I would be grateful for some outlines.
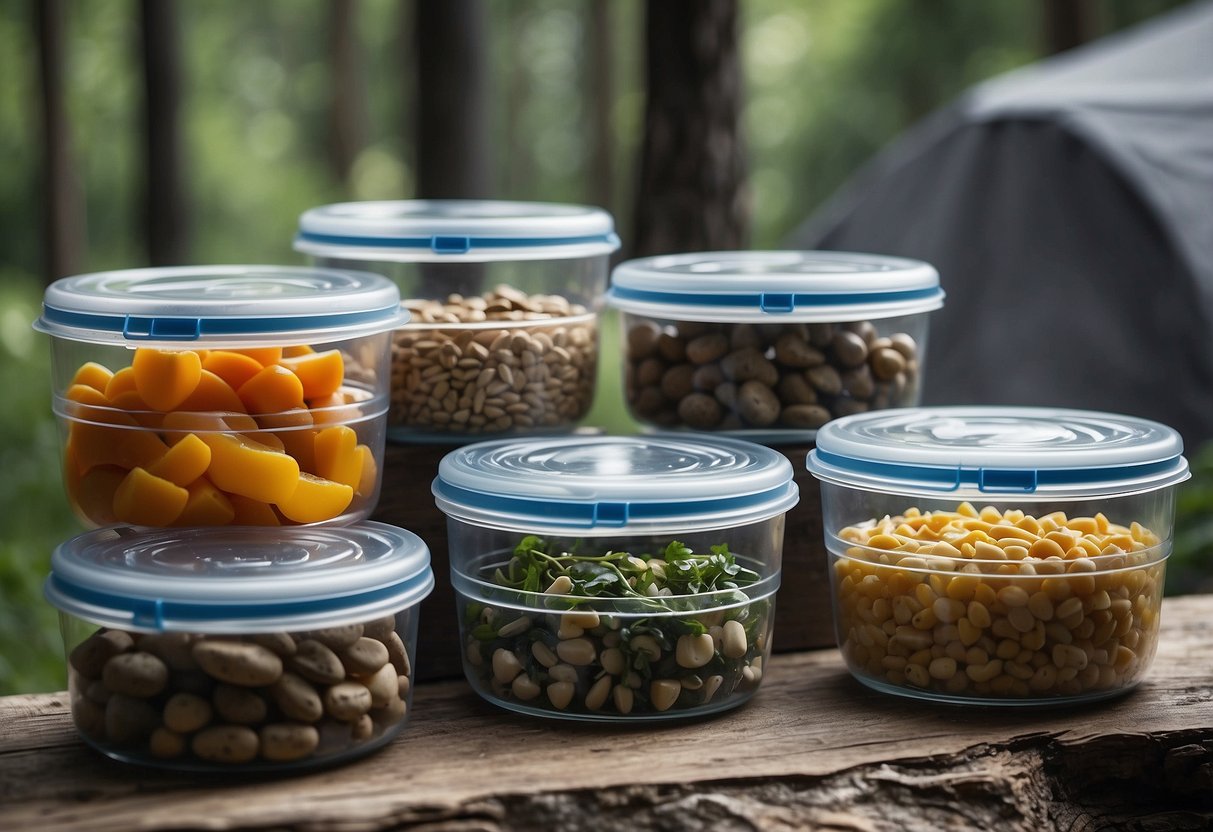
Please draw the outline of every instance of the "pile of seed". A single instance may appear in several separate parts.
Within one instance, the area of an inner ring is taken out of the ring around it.
[[[565,428],[585,415],[592,403],[597,367],[598,338],[597,319],[582,306],[555,295],[528,295],[504,285],[480,296],[449,295],[446,301],[412,300],[404,302],[412,317],[410,324],[396,332],[393,348],[390,425],[423,432],[474,434]]]
[[[917,342],[905,332],[880,336],[872,322],[743,324],[684,321],[659,322],[637,316],[629,318],[627,337],[626,393],[629,406],[637,418],[663,427],[686,427],[698,430],[779,429],[816,429],[834,417],[916,403],[919,367]]]
[[[373,621],[303,633],[265,633],[240,637],[166,633],[142,633],[102,628],[75,647],[68,658],[73,720],[83,734],[102,747],[162,760],[188,758],[223,765],[283,763],[339,753],[396,732],[403,724],[410,685],[410,660],[393,616]]]
[[[843,529],[838,536],[850,548],[833,562],[841,650],[852,670],[879,683],[933,691],[943,695],[1000,698],[1074,697],[1114,692],[1134,685],[1147,670],[1156,648],[1163,581],[1157,535],[1135,522],[1126,527],[1110,523],[1104,515],[1071,518],[1059,511],[1037,518],[1018,510],[977,509],[965,502],[955,512],[906,510],[902,515]]]
[[[517,611],[484,606],[478,623],[490,625],[496,631],[492,638],[467,635],[465,656],[469,678],[485,697],[539,711],[635,716],[707,710],[739,703],[753,693],[762,679],[764,658],[769,656],[770,604],[756,603],[736,610],[688,612],[684,621],[700,623],[707,632],[680,635],[663,645],[666,635],[646,633],[644,616],[612,616],[588,610],[518,615]],[[739,617],[764,616],[754,628],[757,636],[750,642]],[[646,667],[652,676],[646,679],[639,667]],[[559,585],[548,594],[561,594]]]

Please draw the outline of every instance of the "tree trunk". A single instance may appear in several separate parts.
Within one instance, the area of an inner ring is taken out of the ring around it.
[[[485,25],[485,7],[482,0],[420,0],[416,5],[416,36],[418,65],[417,122],[417,194],[423,198],[484,198],[491,193],[490,137],[488,122],[488,64],[490,44]]]
[[[180,264],[188,261],[188,225],[181,132],[178,114],[181,86],[178,6],[176,0],[140,0],[140,15],[145,103],[143,112],[145,173],[144,224],[147,255],[152,265]]]
[[[588,61],[587,93],[589,102],[589,170],[590,202],[612,211],[614,195],[612,112],[614,101],[612,70],[613,35],[611,24],[611,8],[609,0],[591,0],[587,25]]]
[[[738,46],[737,3],[733,0],[648,0],[646,20],[647,96],[640,179],[635,213],[634,255],[744,247],[747,241],[750,212],[746,182],[746,160],[740,132],[741,80]]]
[[[65,12],[63,0],[35,0],[34,6],[40,77],[40,117],[42,133],[44,276],[47,282],[80,271],[85,227],[81,189],[72,164],[70,130],[64,102],[65,68],[64,34]]]
[[[332,76],[329,134],[329,158],[335,177],[349,190],[351,171],[358,156],[365,146],[367,133],[367,112],[364,71],[361,47],[357,32],[357,0],[334,0],[330,6],[329,33],[329,53]]]
[[[1094,0],[1043,0],[1041,7],[1045,49],[1048,54],[1056,54],[1079,46],[1097,37],[1097,11]]]

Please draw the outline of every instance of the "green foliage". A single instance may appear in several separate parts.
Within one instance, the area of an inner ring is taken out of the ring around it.
[[[59,439],[54,421],[49,417],[50,366],[47,340],[29,328],[40,305],[41,287],[35,281],[0,272],[0,387],[5,402],[0,409],[0,494],[4,527],[0,537],[0,695],[35,690],[60,689],[66,684],[62,644],[57,631],[57,614],[42,598],[41,587],[55,545],[81,530],[66,503],[59,473]]]

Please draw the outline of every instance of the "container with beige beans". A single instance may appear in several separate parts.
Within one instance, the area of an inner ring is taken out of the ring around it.
[[[883,411],[839,419],[820,430],[807,467],[820,481],[838,645],[852,674],[867,686],[903,696],[982,705],[1045,705],[1088,701],[1122,694],[1143,681],[1157,648],[1165,567],[1170,552],[1177,485],[1189,477],[1179,434],[1164,425],[1133,417],[1085,411],[1037,408],[939,407]]]
[[[490,436],[567,430],[588,412],[594,397],[598,357],[598,313],[607,281],[609,255],[620,246],[610,214],[600,209],[576,205],[468,200],[416,201],[339,203],[311,209],[302,215],[294,247],[317,263],[375,272],[396,281],[411,321],[396,332],[392,360],[392,394],[387,436],[396,441],[460,443]]]
[[[806,441],[831,418],[918,403],[925,358],[929,313],[944,303],[937,272],[928,264],[907,259],[837,252],[755,251],[682,254],[627,261],[615,268],[606,302],[623,312],[626,403],[633,417],[650,428],[727,432],[770,444]]]
[[[410,711],[419,604],[434,584],[427,546],[412,533],[376,522],[344,527],[134,530],[122,527],[97,528],[57,547],[44,594],[59,609],[67,659],[71,716],[81,736],[90,745],[114,759],[158,767],[198,771],[280,771],[331,764],[368,753],[388,743],[403,730]]]

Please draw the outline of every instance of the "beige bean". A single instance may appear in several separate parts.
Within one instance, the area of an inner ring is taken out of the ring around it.
[[[296,653],[287,659],[287,666],[303,677],[313,682],[324,685],[335,684],[345,678],[346,672],[341,660],[333,650],[320,642],[310,639],[305,639],[297,643]],[[272,680],[260,684],[269,684]]]
[[[260,743],[258,735],[248,727],[233,725],[222,725],[206,728],[194,735],[191,741],[191,749],[196,756],[206,761],[227,764],[237,764],[250,762],[257,756]]]
[[[497,648],[492,655],[493,678],[502,685],[510,684],[522,671],[522,664],[512,651],[502,648]]]
[[[160,659],[149,653],[139,651],[115,655],[105,662],[102,672],[102,681],[110,691],[136,697],[145,698],[153,696],[163,690],[168,680],[168,668]]]
[[[363,685],[357,682],[348,681],[339,683],[330,687],[324,692],[323,701],[325,712],[334,718],[344,722],[353,721],[371,709],[372,701],[370,691]]]
[[[679,666],[690,669],[695,669],[706,665],[713,657],[715,653],[715,646],[711,636],[706,634],[694,635],[687,634],[680,636],[676,645],[676,661]]]
[[[164,726],[160,726],[153,731],[149,739],[149,751],[153,757],[161,759],[169,759],[179,757],[185,753],[186,747],[186,739],[183,735]]]
[[[596,711],[602,708],[611,692],[612,687],[611,676],[605,675],[596,681],[587,694],[585,701],[586,708],[592,711]]]
[[[650,683],[650,700],[655,710],[662,712],[670,709],[676,702],[682,690],[682,685],[678,680],[668,679],[656,679]]]
[[[191,693],[176,693],[167,700],[164,707],[163,720],[166,727],[180,734],[188,734],[198,730],[210,722],[214,711],[209,701]]]
[[[556,649],[557,654],[561,661],[574,666],[586,666],[591,664],[595,661],[597,654],[593,643],[585,638],[575,638],[559,642]]]
[[[385,666],[390,666],[388,647],[381,641],[365,637],[359,637],[355,642],[344,649],[338,656],[347,672],[355,674],[371,674]]]
[[[259,732],[260,754],[267,760],[278,762],[287,762],[306,758],[315,752],[319,744],[319,733],[314,726],[289,723],[275,723],[262,726]]]
[[[565,710],[570,703],[575,691],[575,685],[570,681],[556,681],[547,685],[546,692],[548,699],[552,706],[559,710]]]
[[[255,724],[266,720],[267,706],[265,699],[258,693],[248,688],[231,685],[222,684],[215,687],[211,700],[215,712],[221,721],[237,724]],[[285,673],[275,685],[280,684],[283,678],[293,674]],[[317,707],[319,702],[317,697]]]
[[[724,680],[722,675],[713,675],[706,678],[703,683],[703,702],[706,704],[710,702],[722,685]]]
[[[193,644],[192,655],[200,667],[209,675],[227,683],[249,687],[257,687],[271,684],[281,675],[283,668],[282,659],[266,648],[256,644],[214,639],[206,639]]]
[[[527,674],[523,673],[515,677],[511,684],[511,690],[514,696],[523,701],[528,701],[539,696],[541,692],[539,685],[532,680]]]
[[[723,624],[723,639],[722,652],[727,658],[738,659],[745,656],[749,647],[744,627],[738,620],[729,620]]]

